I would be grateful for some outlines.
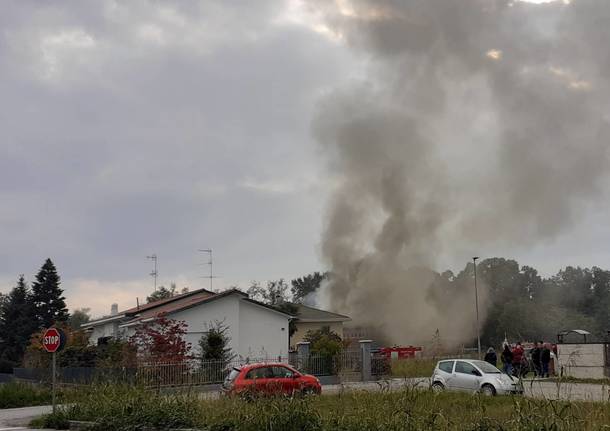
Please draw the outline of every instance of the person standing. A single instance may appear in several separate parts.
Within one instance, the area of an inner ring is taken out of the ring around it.
[[[506,374],[511,375],[512,375],[513,354],[508,344],[504,344],[504,349],[501,355],[501,360],[503,364],[503,369]]]
[[[524,355],[524,350],[520,342],[517,342],[515,346],[512,351],[512,366],[516,372],[517,376],[521,376],[523,368],[522,363]]]
[[[484,360],[494,366],[497,366],[497,356],[494,348],[490,346],[484,358]]]
[[[543,344],[543,348],[541,350],[540,359],[542,371],[542,377],[549,377],[549,365],[551,358],[551,351],[548,345],[549,344]]]
[[[536,342],[531,352],[532,362],[533,363],[535,376],[541,377],[542,372],[541,367],[541,348],[540,346],[541,342]]]

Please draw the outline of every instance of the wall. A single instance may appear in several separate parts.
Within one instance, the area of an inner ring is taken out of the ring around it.
[[[239,297],[236,295],[231,295],[168,315],[168,318],[185,321],[188,325],[186,341],[191,343],[192,353],[197,354],[200,352],[198,342],[211,323],[215,321],[222,321],[228,328],[228,335],[231,339],[228,346],[236,353],[239,349]]]
[[[108,322],[104,324],[94,327],[92,332],[89,335],[89,343],[92,345],[97,345],[98,339],[104,337],[116,336],[118,332],[118,324],[120,323],[116,322]]]
[[[579,378],[589,378],[600,379],[605,378],[605,348],[604,344],[557,344],[558,354],[559,367],[563,367],[564,376]]]
[[[343,340],[343,322],[297,322],[296,325],[297,330],[290,339],[290,343],[291,349],[295,349],[298,342],[304,341],[304,338],[308,331],[312,330],[313,331],[318,330],[323,328],[321,327],[330,327],[330,331],[337,333]]]
[[[239,332],[239,341],[240,349],[238,353],[242,358],[269,359],[277,358],[278,356],[287,357],[289,346],[289,320],[287,316],[258,305],[245,301],[241,301],[239,312],[240,327]]]

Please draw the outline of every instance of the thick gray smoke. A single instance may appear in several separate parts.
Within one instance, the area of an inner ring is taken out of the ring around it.
[[[439,303],[431,301],[428,291],[434,273],[424,268],[436,268],[449,257],[461,256],[465,262],[478,247],[525,247],[553,237],[572,224],[589,202],[599,197],[608,157],[608,116],[610,57],[607,44],[610,39],[610,2],[603,0],[558,1],[541,5],[505,0],[319,0],[309,4],[323,15],[328,28],[369,62],[367,78],[334,91],[323,100],[314,123],[315,133],[330,160],[330,167],[338,182],[331,199],[322,248],[335,276],[329,289],[332,307],[351,316],[355,323],[379,328],[394,342],[427,343],[438,327],[442,337],[456,344],[473,339],[472,297],[457,292]]]

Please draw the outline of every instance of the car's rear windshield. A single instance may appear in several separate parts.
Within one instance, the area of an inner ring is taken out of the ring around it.
[[[480,361],[476,360],[478,361],[472,361],[472,363],[478,367],[483,373],[488,374],[500,374],[501,372],[499,369],[485,361]]]
[[[227,376],[225,380],[229,382],[235,380],[236,378],[239,374],[241,370],[237,368],[233,368]]]

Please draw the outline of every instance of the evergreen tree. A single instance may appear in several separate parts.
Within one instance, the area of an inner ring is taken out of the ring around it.
[[[25,282],[23,274],[21,275],[17,284],[10,293],[0,312],[0,358],[9,361],[14,364],[20,363],[24,353],[29,343],[31,335],[34,333],[37,327],[29,290]]]
[[[67,321],[69,317],[68,310],[65,303],[65,299],[62,295],[63,291],[60,287],[60,279],[55,266],[51,260],[47,259],[36,276],[36,280],[32,285],[32,301],[35,309],[37,320],[37,324],[39,328],[46,328],[51,326],[58,322],[63,322]]]

